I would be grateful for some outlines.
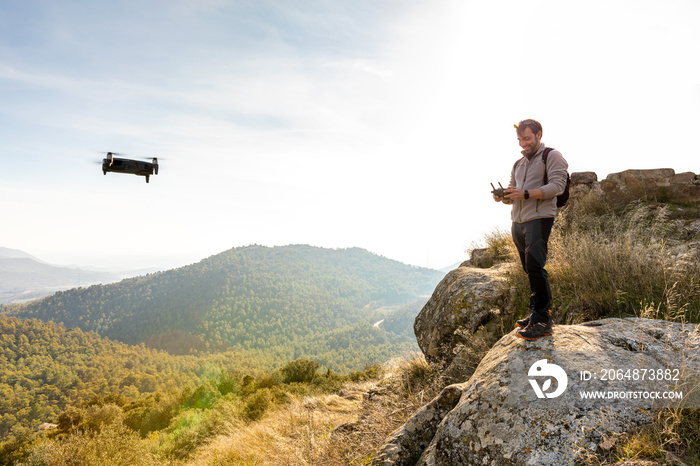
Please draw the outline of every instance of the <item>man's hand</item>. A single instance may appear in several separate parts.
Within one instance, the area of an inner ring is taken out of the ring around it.
[[[504,189],[500,182],[499,181],[499,188],[496,188],[491,182],[491,186],[493,190],[491,191],[496,202],[499,202],[503,200],[505,193],[505,187]]]
[[[511,200],[521,200],[525,198],[524,194],[524,190],[518,188],[513,186],[509,186],[505,191],[505,197]]]
[[[495,194],[493,196],[494,201],[503,203],[509,205],[513,203],[514,202],[510,199],[504,194],[503,196],[499,196]]]

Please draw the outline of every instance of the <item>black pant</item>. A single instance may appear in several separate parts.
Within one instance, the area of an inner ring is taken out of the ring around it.
[[[523,268],[528,276],[531,292],[530,304],[532,309],[531,322],[545,322],[549,319],[547,313],[551,304],[551,291],[547,272],[544,268],[547,257],[547,244],[555,218],[542,218],[523,223],[512,223],[512,237],[519,254]]]

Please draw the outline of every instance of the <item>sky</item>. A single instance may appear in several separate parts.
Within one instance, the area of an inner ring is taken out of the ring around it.
[[[456,0],[62,0],[0,0],[0,247],[19,249],[54,264],[115,268],[182,266],[238,246],[304,244],[330,248],[358,247],[415,266],[441,268],[463,261],[489,231],[509,228],[509,207],[492,201],[489,183],[507,182],[512,164],[520,155],[513,123],[535,117],[544,127],[543,143],[562,151],[571,171],[595,171],[600,179],[626,169],[666,168],[699,173],[696,135],[700,126],[700,3],[695,0],[484,1]],[[160,158],[160,173],[149,180],[128,174],[102,173],[100,162],[108,150],[138,159]]]

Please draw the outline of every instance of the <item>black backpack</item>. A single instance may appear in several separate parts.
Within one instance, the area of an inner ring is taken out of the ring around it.
[[[567,204],[569,197],[569,189],[571,180],[568,171],[567,174],[567,178],[565,188],[562,194],[558,195],[556,204],[558,208],[565,206]],[[542,158],[544,165],[545,163],[544,184],[546,185],[548,182],[547,170],[546,166],[548,155],[554,149],[547,146],[544,151]]]

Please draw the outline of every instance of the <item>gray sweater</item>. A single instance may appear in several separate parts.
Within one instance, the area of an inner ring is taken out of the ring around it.
[[[510,186],[528,190],[542,189],[544,199],[526,199],[513,201],[511,217],[513,222],[521,223],[540,218],[554,217],[557,213],[556,196],[563,192],[566,185],[568,164],[559,151],[555,150],[550,151],[547,158],[547,168],[548,184],[544,184],[545,167],[542,158],[546,146],[542,143],[539,149],[530,159],[523,157],[516,162],[511,173]]]

